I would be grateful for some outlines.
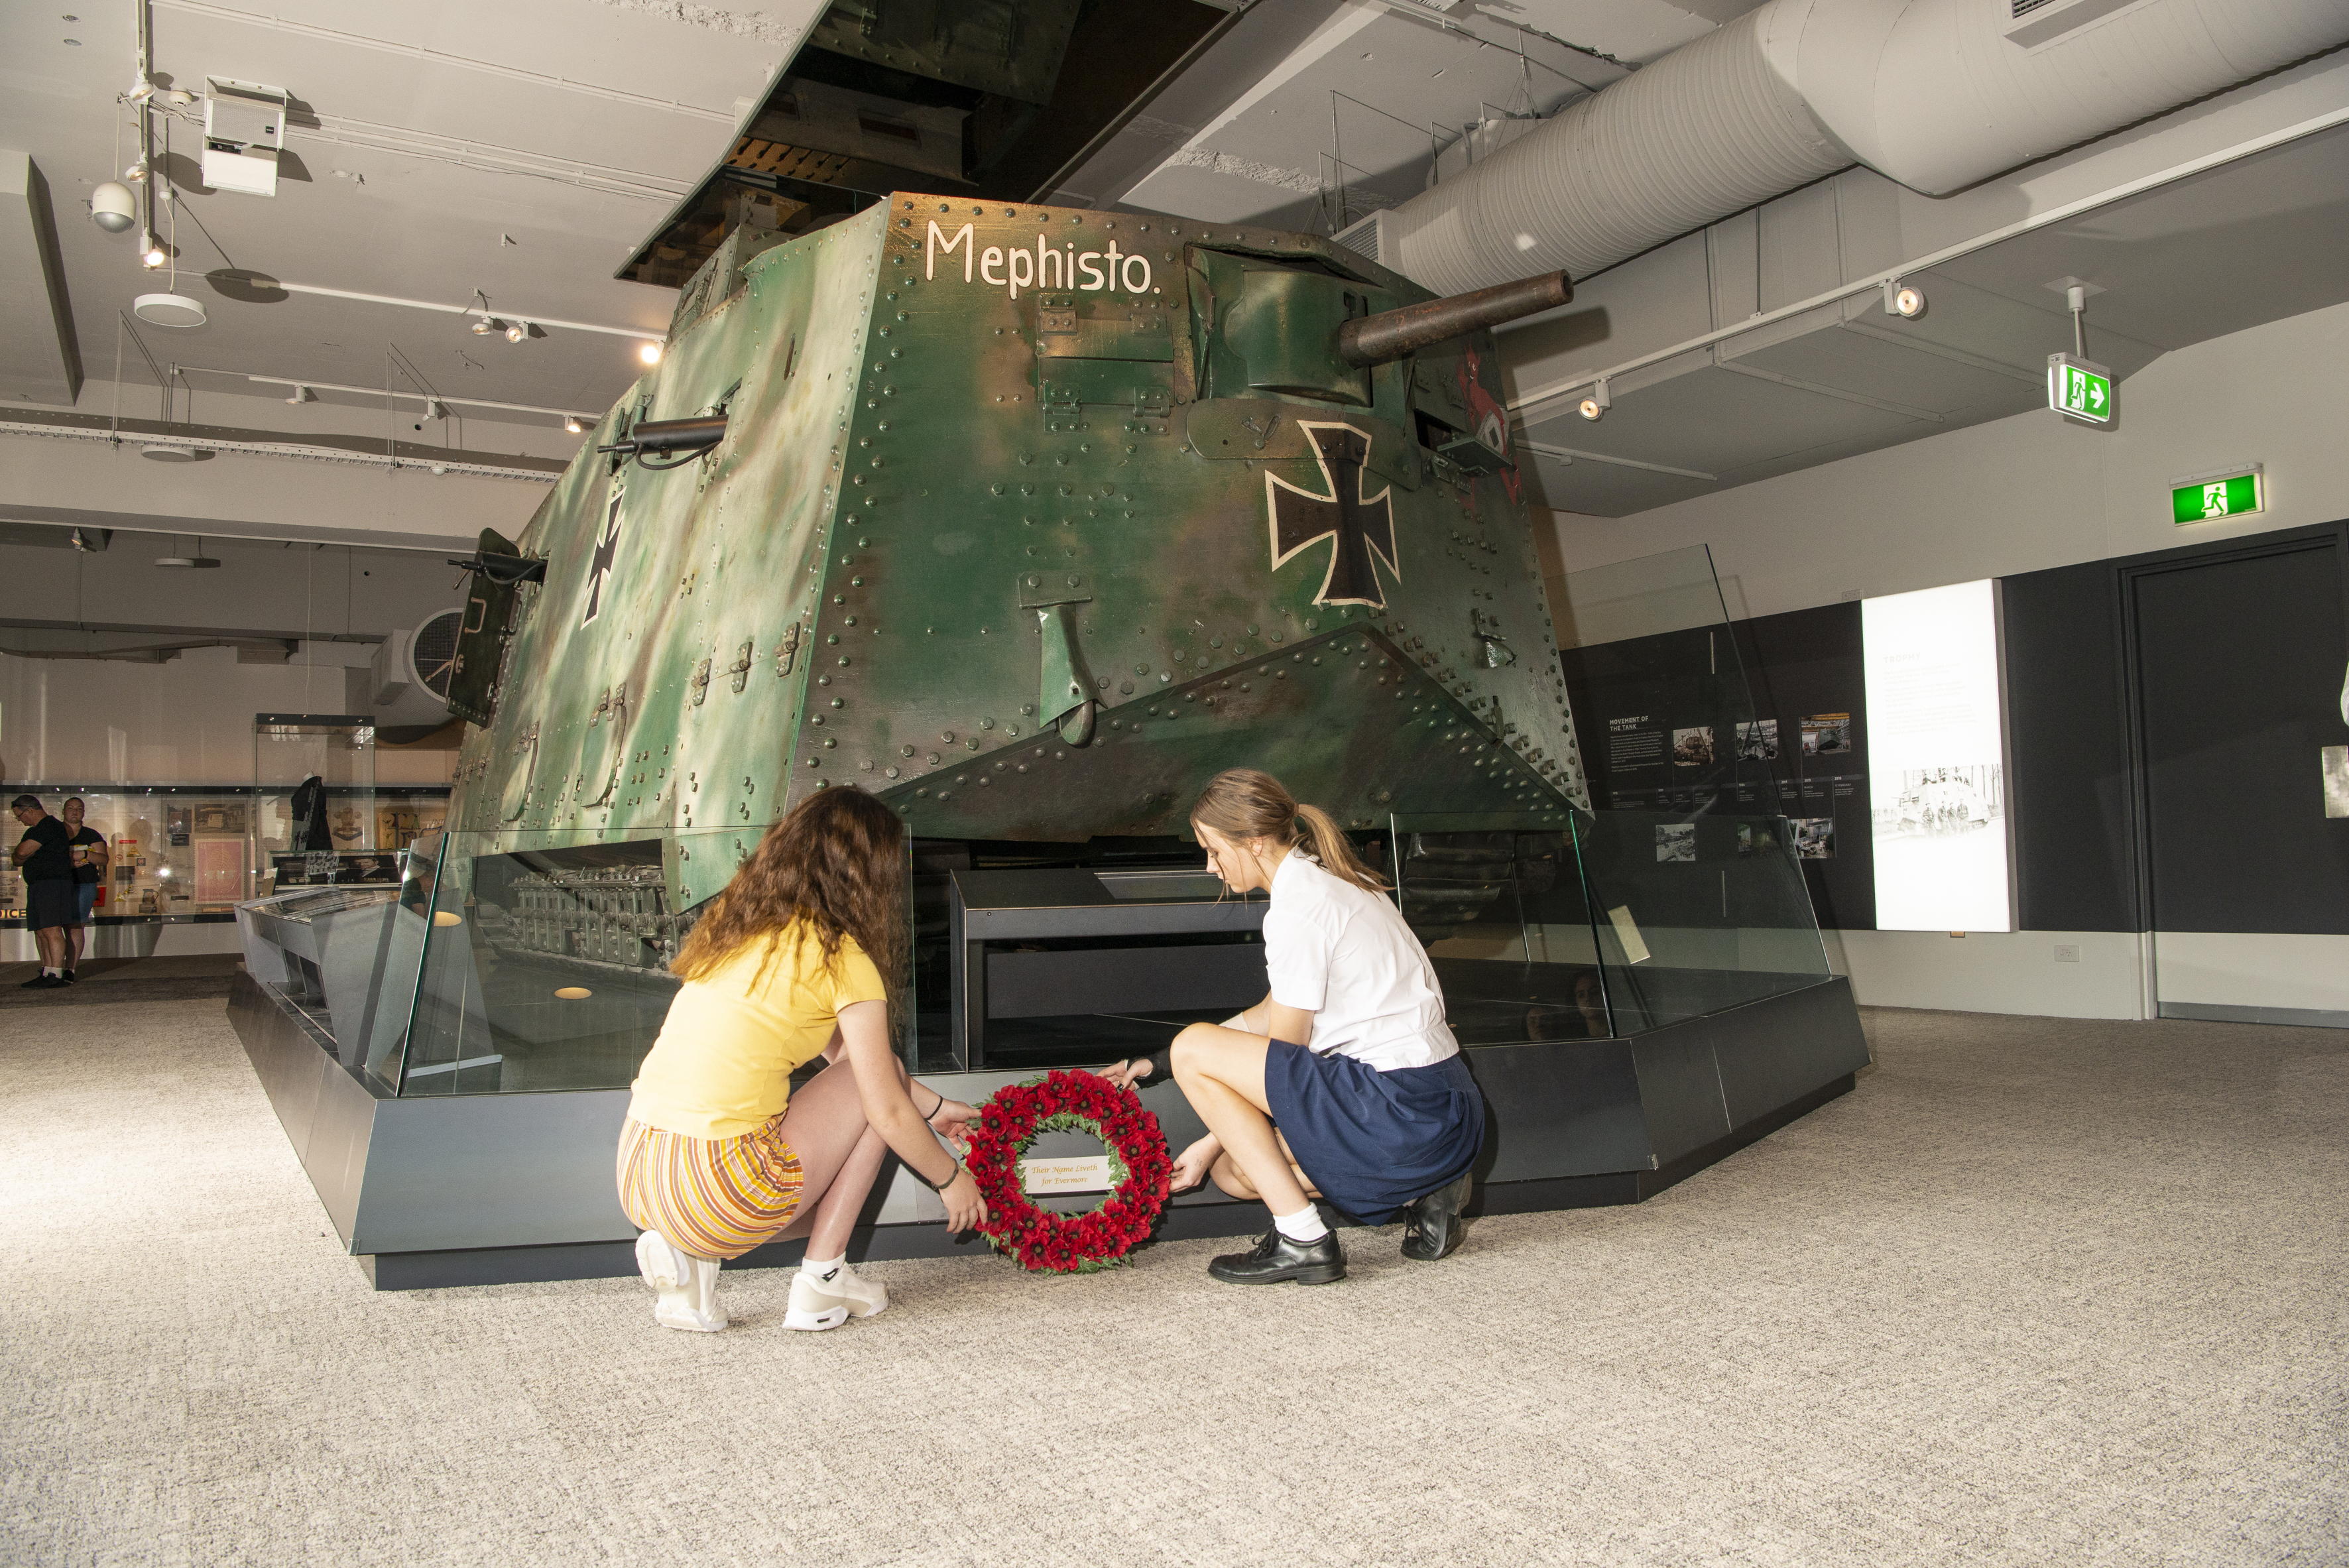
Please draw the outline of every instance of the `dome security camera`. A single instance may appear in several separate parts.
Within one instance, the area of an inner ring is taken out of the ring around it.
[[[90,196],[91,220],[102,230],[111,234],[128,231],[136,221],[137,213],[133,195],[126,185],[109,181],[96,187]]]

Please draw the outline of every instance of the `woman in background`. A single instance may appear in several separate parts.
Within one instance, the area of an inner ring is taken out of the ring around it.
[[[62,804],[60,815],[68,835],[68,850],[73,861],[77,919],[67,930],[67,952],[65,977],[70,981],[84,948],[86,933],[110,866],[110,849],[105,836],[86,824],[86,802],[79,797],[69,798]]]
[[[973,1109],[909,1082],[891,1043],[888,995],[904,962],[904,829],[889,808],[857,789],[822,789],[775,824],[698,923],[671,969],[685,980],[637,1076],[618,1149],[617,1177],[622,1206],[643,1233],[636,1244],[640,1273],[657,1294],[654,1320],[666,1327],[710,1332],[729,1322],[713,1299],[719,1264],[771,1241],[807,1235],[806,1254],[792,1287],[786,1326],[820,1331],[886,1308],[885,1288],[854,1274],[843,1253],[887,1150],[943,1198],[950,1229],[967,1230],[987,1217],[974,1181],[932,1133],[964,1140]],[[794,1094],[791,1074],[821,1055],[831,1063]]]
[[[1443,994],[1426,952],[1327,813],[1294,800],[1278,780],[1260,771],[1235,769],[1212,779],[1190,814],[1211,868],[1234,892],[1269,891],[1262,936],[1271,991],[1263,1001],[1222,1025],[1190,1025],[1158,1056],[1118,1064],[1106,1075],[1122,1085],[1171,1072],[1209,1133],[1177,1156],[1171,1186],[1188,1189],[1211,1174],[1226,1192],[1268,1202],[1274,1223],[1252,1252],[1216,1258],[1209,1274],[1230,1284],[1330,1283],[1346,1275],[1343,1250],[1310,1200],[1318,1195],[1366,1223],[1407,1208],[1403,1255],[1433,1262],[1455,1249],[1485,1128],[1484,1104],[1445,1021]]]

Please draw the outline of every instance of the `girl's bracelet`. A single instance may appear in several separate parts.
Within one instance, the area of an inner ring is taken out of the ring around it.
[[[909,1163],[905,1166],[916,1179],[936,1193],[941,1193],[953,1184],[954,1181],[965,1172],[957,1161],[952,1168],[949,1175],[944,1182],[932,1182],[928,1178]]]

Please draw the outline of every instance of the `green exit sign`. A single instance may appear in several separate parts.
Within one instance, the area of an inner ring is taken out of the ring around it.
[[[2173,521],[2179,525],[2220,520],[2262,511],[2264,505],[2263,470],[2260,465],[2252,465],[2246,470],[2224,471],[2179,481],[2172,487]]]
[[[2066,417],[2096,425],[2109,424],[2116,408],[2113,379],[2108,368],[2079,357],[2061,353],[2049,356],[2047,374],[2048,407]]]

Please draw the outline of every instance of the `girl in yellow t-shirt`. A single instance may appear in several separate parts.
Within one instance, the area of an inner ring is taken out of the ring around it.
[[[672,968],[685,981],[636,1078],[616,1158],[619,1198],[641,1234],[636,1250],[640,1271],[657,1294],[654,1320],[666,1327],[710,1332],[729,1322],[713,1299],[719,1263],[771,1240],[807,1235],[807,1253],[792,1288],[786,1326],[818,1331],[886,1307],[885,1287],[856,1276],[843,1257],[850,1234],[887,1150],[943,1197],[951,1230],[968,1230],[988,1215],[973,1180],[933,1137],[934,1129],[961,1141],[976,1110],[910,1082],[890,1043],[888,989],[904,963],[905,902],[903,827],[886,805],[852,788],[814,794],[774,826],[697,924]],[[791,1074],[820,1055],[831,1063],[794,1096]]]

